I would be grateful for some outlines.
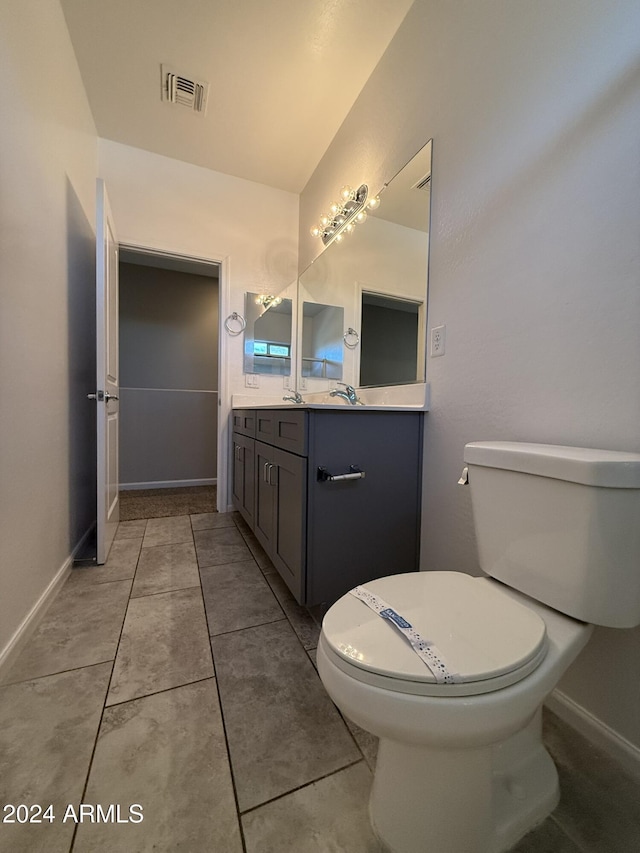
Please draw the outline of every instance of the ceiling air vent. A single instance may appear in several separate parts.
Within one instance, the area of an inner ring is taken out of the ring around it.
[[[181,105],[199,114],[205,114],[209,88],[209,84],[178,73],[166,65],[161,65],[162,93],[162,100],[175,104]]]
[[[431,174],[429,174],[414,184],[413,188],[420,190],[426,190],[430,189]]]

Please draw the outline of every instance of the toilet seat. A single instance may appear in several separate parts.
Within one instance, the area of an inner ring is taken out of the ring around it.
[[[418,631],[423,638],[433,643],[444,657],[450,669],[461,676],[461,683],[437,684],[435,678],[404,637],[382,618],[351,594],[344,595],[328,611],[323,620],[322,639],[323,649],[333,663],[356,680],[392,691],[417,695],[446,696],[476,695],[504,688],[521,680],[534,670],[545,657],[547,646],[545,621],[540,615],[509,596],[508,592],[494,581],[455,572],[415,572],[385,577],[365,584],[366,588],[387,602]]]

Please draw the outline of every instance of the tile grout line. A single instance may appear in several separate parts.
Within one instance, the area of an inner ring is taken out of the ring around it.
[[[292,789],[253,806],[240,813],[242,817],[252,813],[263,807],[278,801],[292,794],[310,787],[319,782],[329,778],[350,768],[366,762],[364,758],[360,757],[354,761],[348,763],[317,778],[304,783]]]
[[[219,680],[216,675],[216,685],[225,740],[236,805],[236,809],[244,853],[246,853],[246,845],[242,820],[242,816],[247,813],[267,803],[262,803],[251,809],[244,812],[240,810],[233,767],[227,734],[226,724]],[[279,607],[283,615],[281,619],[276,620],[258,625],[249,626],[215,635],[209,635],[209,643],[211,648],[211,638],[219,636],[227,636],[231,634],[257,627],[261,627],[266,624],[277,624],[281,622],[287,622],[298,642],[302,645],[302,643],[282,604],[271,587],[267,582],[268,589]],[[264,572],[261,566],[259,565],[247,543],[244,535],[243,538],[246,546],[250,553],[249,559],[253,561],[260,572],[262,577],[266,580]],[[279,799],[300,788],[294,788],[273,799]],[[242,537],[242,532],[234,520],[234,529],[238,531]],[[319,780],[315,779],[300,787],[305,787]],[[201,577],[200,568],[211,568],[208,566],[201,567],[198,561],[199,572]],[[207,621],[207,625],[209,628],[209,623],[205,607],[205,617]],[[213,663],[215,672],[215,660],[213,657],[213,650],[211,649]],[[203,594],[203,605],[204,603],[204,592]],[[274,800],[269,800],[265,802],[271,802]],[[196,558],[197,556],[197,547],[196,549]],[[247,562],[245,561],[236,561],[239,562]]]
[[[309,782],[308,782],[243,812],[238,812],[241,816],[257,809],[264,805],[275,801],[333,775],[363,761],[369,770],[371,770],[364,754],[353,733],[347,723],[344,716],[334,703],[332,702],[348,734],[360,755],[359,759]],[[254,558],[271,592],[284,614],[284,619],[262,624],[275,624],[281,621],[287,621],[293,633],[310,663],[318,679],[320,678],[317,668],[311,659],[309,653],[310,649],[306,649],[302,640],[298,634],[282,603],[269,583],[265,572]],[[236,632],[230,631],[214,636],[223,636]],[[272,563],[273,569],[269,574],[279,574]],[[307,609],[313,621],[317,625],[317,621]],[[240,528],[236,524],[236,527],[242,535]],[[243,628],[236,631],[247,630],[247,628]],[[262,627],[258,625],[248,627]]]
[[[23,684],[41,679],[48,678],[71,672],[77,672],[81,670],[88,669],[94,666],[100,666],[114,661],[115,657],[99,661],[95,661],[91,663],[76,667],[71,667],[67,669],[58,670],[54,672],[41,674],[36,676],[0,684],[0,692],[4,687],[14,686],[19,684]]]
[[[153,592],[144,593],[140,595],[130,596],[130,601],[135,601],[150,597],[178,592],[189,589],[197,589],[202,585],[198,584],[192,584],[188,586],[171,589],[161,590]],[[158,547],[164,547],[163,545]]]
[[[242,824],[242,817],[247,814],[263,806],[287,796],[297,791],[310,786],[321,780],[329,777],[359,763],[365,761],[364,757],[348,726],[343,722],[347,731],[352,739],[361,757],[356,760],[319,777],[294,788],[264,802],[244,811],[240,810],[237,797],[237,793],[230,750],[226,730],[226,725],[220,689],[220,683],[216,675],[216,682],[224,731],[230,770],[233,782],[234,794],[236,801],[236,809],[244,846],[244,830]],[[239,527],[234,520],[234,527],[241,535],[250,553],[249,559],[255,563],[265,581],[270,592],[273,596],[283,615],[281,619],[274,620],[256,625],[247,626],[218,634],[210,635],[210,641],[213,637],[226,636],[236,633],[240,631],[244,631],[270,624],[277,624],[281,622],[287,622],[294,636],[298,642],[317,675],[317,671],[308,656],[308,652],[288,615],[284,606],[275,593],[273,589],[266,579],[266,574],[264,569],[257,561],[249,546],[246,538]],[[203,568],[211,568],[211,566],[200,566],[198,561],[199,571]],[[209,623],[205,607],[205,617],[207,620],[207,626]],[[274,566],[273,571],[268,573],[278,573]],[[215,671],[215,658],[213,661]],[[206,528],[209,529],[218,529],[216,528]]]
[[[254,628],[258,628],[273,624],[277,624],[284,621],[289,621],[285,616],[280,618],[254,624],[221,632],[214,634],[209,634],[209,638],[214,638],[228,636],[243,631],[250,630]]]
[[[80,802],[83,803],[92,769],[100,733],[104,719],[105,711],[107,707],[106,703],[110,688],[117,657],[131,597],[131,593],[135,581],[135,577],[142,552],[142,542],[145,540],[143,535],[130,588],[129,596],[123,617],[110,675],[108,680],[99,721],[91,754],[86,774]],[[69,853],[72,853],[76,842],[79,823],[75,823],[69,849]]]
[[[202,584],[201,568],[199,562],[193,527],[190,517],[193,539],[196,552],[196,560],[198,567],[198,575],[200,582],[200,589],[208,637],[207,638],[208,646],[215,677],[215,685],[223,734],[225,745],[235,807],[239,834],[243,853],[247,853],[246,842],[239,807],[238,795],[232,763],[226,724],[221,697],[219,680],[217,674],[209,630],[209,623]]]
[[[202,683],[207,681],[216,680],[215,674],[209,676],[158,690],[129,698],[105,706],[105,710],[111,708],[120,707],[131,702],[143,700],[149,697],[156,696],[196,684]]]

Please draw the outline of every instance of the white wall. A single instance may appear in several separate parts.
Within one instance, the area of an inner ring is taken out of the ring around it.
[[[119,240],[123,243],[148,247],[190,256],[224,261],[220,286],[220,320],[233,311],[244,314],[244,291],[270,293],[295,298],[297,266],[298,196],[289,193],[106,140],[99,141],[99,172],[106,182]],[[229,448],[226,427],[231,395],[245,391],[243,368],[243,336],[231,337],[221,328],[220,401],[221,447]],[[255,395],[283,394],[283,377],[259,376],[260,389],[250,391]],[[225,479],[225,460],[221,453],[218,460],[218,480]]]
[[[510,439],[640,451],[640,160],[638,156],[638,122],[640,114],[640,7],[635,0],[538,0],[534,3],[493,0],[444,3],[421,0],[411,10],[302,195],[300,223],[301,269],[318,251],[307,231],[333,191],[344,182],[379,185],[397,170],[425,140],[433,136],[433,157],[429,325],[447,324],[447,354],[427,364],[432,403],[426,426],[422,568],[478,571],[468,492],[456,486],[465,442],[476,439]],[[640,630],[599,630],[560,686],[570,697],[631,743],[640,748]]]
[[[0,152],[0,657],[37,601],[67,561],[70,554],[95,517],[95,408],[85,399],[95,384],[95,223],[96,133],[58,0],[23,0],[0,4]]]

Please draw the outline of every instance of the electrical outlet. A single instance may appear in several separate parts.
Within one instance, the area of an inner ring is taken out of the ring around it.
[[[283,389],[286,390],[292,390],[292,377],[289,375],[285,375],[283,378]]]
[[[245,374],[245,387],[254,388],[259,388],[259,374]]]
[[[431,328],[431,336],[430,353],[431,357],[443,356],[445,353],[445,346],[446,326],[444,325]]]
[[[298,380],[299,388],[300,391],[306,391],[307,389],[307,381],[306,377],[299,376]]]

